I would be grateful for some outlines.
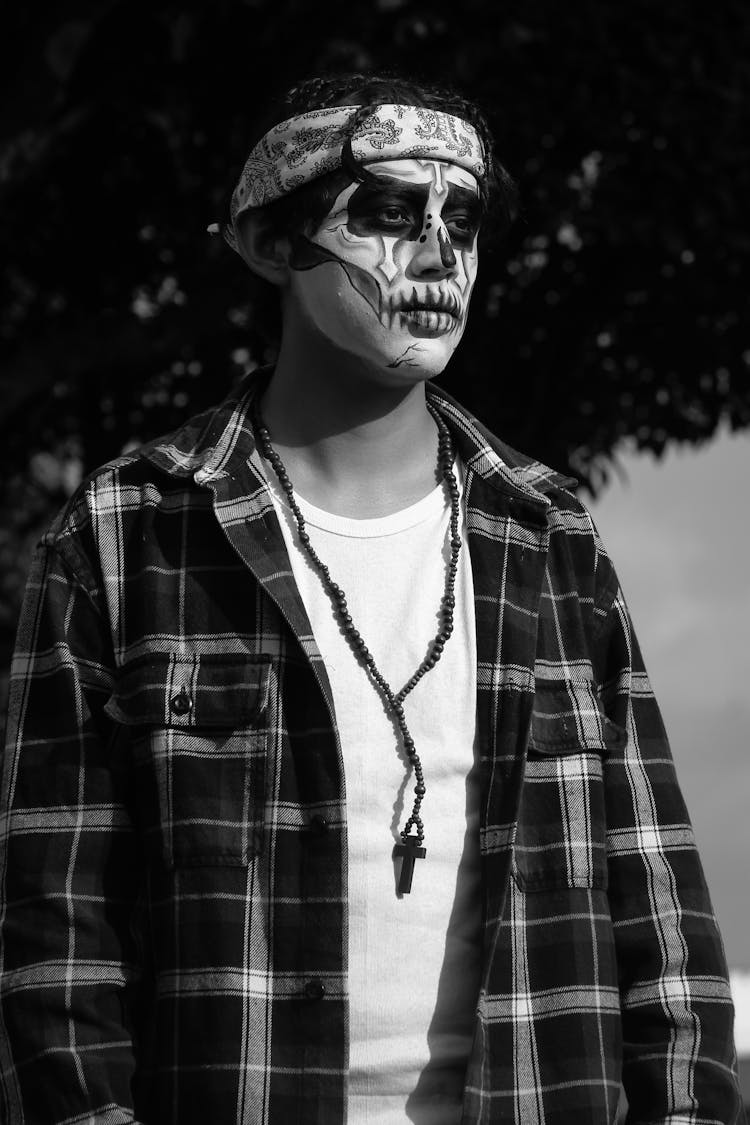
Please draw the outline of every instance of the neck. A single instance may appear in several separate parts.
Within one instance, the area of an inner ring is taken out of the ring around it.
[[[437,480],[437,438],[435,424],[426,408],[424,382],[395,376],[391,378],[366,368],[362,361],[333,349],[299,348],[284,340],[272,380],[261,403],[261,410],[272,439],[298,494],[318,506],[336,514],[362,518],[387,514],[417,501],[434,488]]]

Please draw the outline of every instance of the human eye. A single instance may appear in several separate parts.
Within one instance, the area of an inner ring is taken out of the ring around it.
[[[449,230],[454,231],[459,235],[472,236],[476,233],[477,225],[473,217],[467,214],[456,214],[446,218],[444,221]]]
[[[413,222],[413,217],[408,209],[401,205],[387,204],[374,209],[372,213],[372,218],[379,224],[386,228],[398,228],[405,225],[409,225]]]
[[[405,197],[403,193],[384,191],[355,193],[350,202],[349,211],[349,229],[354,233],[365,237],[369,235],[381,236],[385,235],[400,239],[414,237],[421,225],[421,212],[418,202]]]
[[[468,213],[457,212],[443,217],[444,222],[453,243],[463,248],[470,247],[477,233],[479,225],[476,217]]]

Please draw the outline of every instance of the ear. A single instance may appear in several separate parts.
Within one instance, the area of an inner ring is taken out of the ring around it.
[[[259,212],[248,211],[241,217],[236,234],[239,249],[242,256],[252,271],[267,281],[279,287],[284,287],[288,276],[288,263],[290,252],[290,243],[288,237],[280,235],[272,229],[266,216]]]

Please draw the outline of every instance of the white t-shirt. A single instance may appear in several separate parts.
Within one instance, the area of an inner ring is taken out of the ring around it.
[[[476,648],[472,575],[466,538],[461,465],[455,463],[462,497],[462,544],[457,572],[454,631],[437,663],[404,700],[406,720],[424,769],[426,792],[422,807],[427,855],[415,863],[411,894],[397,896],[393,847],[412,808],[414,778],[382,698],[342,635],[317,571],[298,542],[296,524],[273,470],[266,469],[296,581],[329,676],[344,759],[348,836],[350,1049],[348,1116],[349,1125],[457,1125],[478,997],[481,914],[478,777],[475,762],[476,704]],[[440,626],[439,609],[450,552],[450,501],[442,484],[416,504],[386,517],[363,520],[339,517],[316,508],[296,495],[313,547],[346,594],[350,615],[394,692],[412,677]]]

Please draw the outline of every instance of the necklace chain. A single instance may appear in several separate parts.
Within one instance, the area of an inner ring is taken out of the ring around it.
[[[270,435],[262,420],[257,397],[252,406],[253,422],[261,452],[272,467],[282,487],[297,525],[299,541],[317,569],[343,632],[355,656],[364,667],[396,720],[405,752],[413,769],[416,782],[414,789],[415,797],[412,811],[401,832],[402,841],[406,843],[411,827],[416,828],[416,845],[421,846],[424,839],[424,827],[420,814],[422,802],[426,791],[422,764],[406,722],[403,701],[427,672],[437,664],[454,627],[455,585],[461,541],[459,533],[460,507],[458,483],[453,469],[454,451],[448,427],[430,402],[426,405],[438,428],[438,457],[441,474],[448,491],[451,505],[450,526],[451,555],[446,571],[444,592],[440,604],[441,627],[431,642],[426,656],[410,678],[399,691],[395,693],[378,668],[350,614],[345,592],[332,578],[328,567],[320,558],[312,545],[303,515],[296,500],[292,484],[280,456],[272,445]]]

